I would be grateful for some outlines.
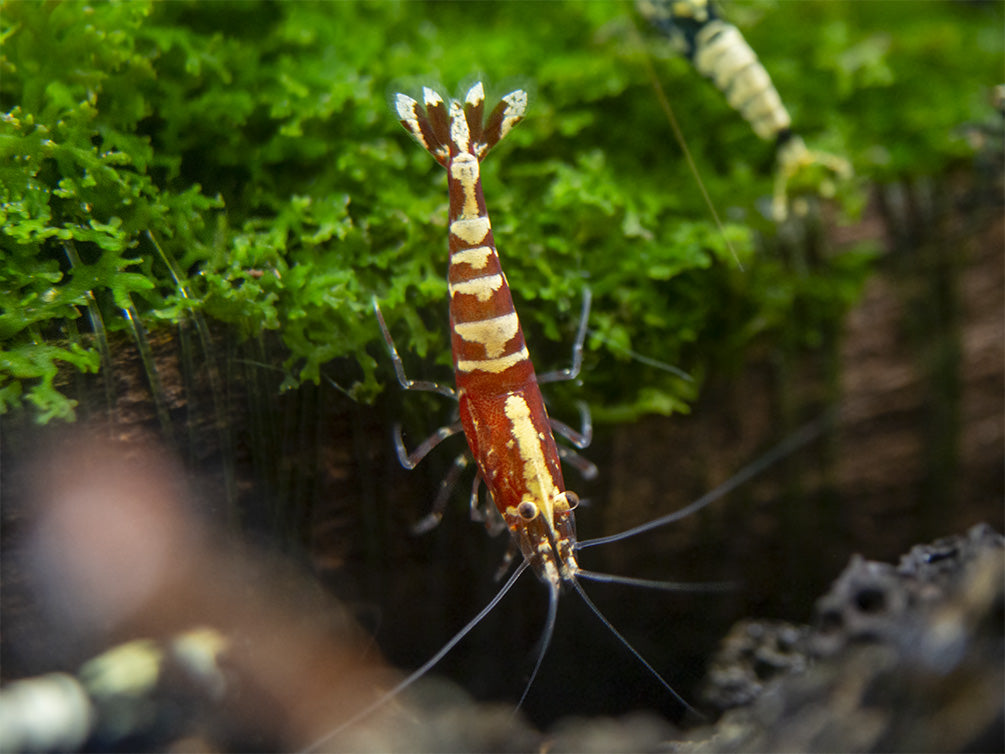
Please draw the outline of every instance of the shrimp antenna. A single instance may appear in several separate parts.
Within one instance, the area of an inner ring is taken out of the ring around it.
[[[688,373],[682,369],[666,362],[661,361],[645,355],[623,346],[612,339],[608,338],[598,331],[592,328],[587,332],[594,338],[607,345],[609,349],[622,353],[639,362],[674,375],[688,382],[693,382],[694,378]]]
[[[729,239],[719,215],[702,179],[700,173],[689,149],[677,119],[648,53],[644,51],[642,56],[647,75],[654,90],[659,104],[668,122],[675,140],[680,148],[690,171],[694,177],[697,185],[705,203],[725,243],[739,270],[743,272],[744,268],[733,245]],[[637,46],[644,49],[644,45],[640,31],[632,18],[631,27]]]
[[[575,590],[590,609],[621,643],[658,681],[671,695],[681,705],[688,711],[703,719],[703,715],[682,698],[659,673],[612,624],[589,597],[576,579],[571,579],[570,582]]]
[[[624,540],[685,518],[724,496],[760,474],[782,459],[816,439],[831,423],[831,417],[829,412],[823,416],[805,425],[766,453],[743,468],[728,480],[685,507],[674,512],[621,532],[606,536],[577,542],[577,550],[598,545]]]
[[[526,684],[523,692],[513,712],[514,716],[522,706],[539,671],[551,642],[557,618],[557,612],[559,589],[557,584],[549,582],[549,608],[545,626],[538,644],[537,657],[533,670]]]
[[[714,592],[725,592],[735,590],[737,586],[736,582],[729,581],[715,582],[678,582],[638,578],[585,570],[580,568],[575,572],[578,577],[597,582],[619,584],[629,586],[654,589],[671,592],[707,593]]]
[[[304,749],[303,753],[315,751],[344,730],[369,715],[405,690],[427,673],[431,669],[478,624],[493,610],[528,567],[528,562],[524,560],[488,604],[467,624],[459,631],[430,659],[400,682],[369,705],[332,730],[316,740]]]

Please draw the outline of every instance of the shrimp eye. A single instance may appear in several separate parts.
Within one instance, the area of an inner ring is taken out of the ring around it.
[[[574,492],[567,490],[564,493],[566,502],[570,510],[574,510],[580,503],[580,499],[578,495]]]
[[[519,516],[526,521],[532,521],[538,514],[538,507],[533,502],[525,501],[520,503],[517,510]]]

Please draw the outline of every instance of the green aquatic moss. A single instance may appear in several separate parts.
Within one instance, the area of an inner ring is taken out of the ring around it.
[[[497,240],[537,360],[544,369],[562,364],[575,326],[582,286],[590,285],[595,298],[587,356],[586,395],[614,416],[686,409],[698,383],[629,355],[634,353],[702,375],[708,362],[736,357],[751,341],[775,338],[813,345],[824,323],[849,305],[866,271],[864,255],[849,251],[807,269],[754,251],[754,232],[773,232],[755,208],[771,191],[772,147],[758,141],[717,92],[636,18],[628,2],[515,3],[11,2],[0,9],[0,214],[0,410],[31,401],[40,419],[73,417],[73,400],[52,385],[61,364],[86,372],[99,369],[98,347],[85,337],[99,319],[108,330],[125,329],[132,314],[151,329],[198,314],[252,336],[271,329],[282,338],[287,385],[318,379],[335,359],[355,364],[354,397],[369,400],[378,390],[379,335],[369,303],[376,293],[401,347],[430,375],[449,363],[445,310],[445,181],[441,169],[407,138],[385,103],[395,83],[440,82],[450,92],[482,73],[497,94],[513,83],[532,89],[528,119],[486,160],[482,174]],[[1001,6],[903,3],[781,3],[732,3],[725,9],[762,57],[809,144],[850,157],[862,179],[937,175],[969,154],[956,128],[987,115],[986,95],[1002,65]],[[721,233],[710,217],[654,93],[649,64],[665,87],[710,195],[729,222]],[[852,209],[860,196],[852,185],[841,197]]]

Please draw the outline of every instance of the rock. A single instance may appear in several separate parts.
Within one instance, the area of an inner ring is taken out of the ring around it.
[[[1005,685],[1003,623],[1005,596],[1005,539],[987,525],[979,525],[960,535],[913,547],[895,566],[855,557],[816,607],[816,626],[809,628],[769,622],[743,622],[730,633],[711,667],[704,697],[727,711],[717,723],[674,745],[674,751],[885,751],[1000,751],[1005,749],[1003,699]]]

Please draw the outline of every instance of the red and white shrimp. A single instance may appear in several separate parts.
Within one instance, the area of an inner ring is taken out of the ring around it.
[[[482,190],[479,163],[486,153],[522,119],[527,102],[527,93],[520,89],[505,95],[483,125],[484,93],[480,82],[470,89],[463,104],[454,100],[449,107],[433,89],[424,89],[424,107],[405,94],[398,94],[395,103],[403,125],[447,168],[449,192],[449,264],[450,322],[455,381],[461,421],[469,447],[494,504],[526,560],[542,580],[557,590],[561,581],[573,579],[579,568],[575,555],[575,532],[572,510],[577,499],[565,489],[556,442],[506,278],[501,267]]]
[[[494,608],[529,566],[549,588],[549,611],[541,647],[521,703],[537,673],[554,629],[560,587],[567,584],[682,706],[692,709],[600,612],[578,582],[587,579],[674,590],[711,590],[725,585],[664,583],[598,573],[582,569],[576,559],[579,548],[621,540],[684,518],[717,499],[807,441],[805,433],[794,436],[720,487],[684,508],[622,533],[577,543],[574,515],[578,497],[565,487],[560,460],[570,460],[588,476],[596,471],[587,461],[555,442],[554,429],[582,448],[590,441],[588,425],[581,434],[549,418],[538,383],[576,377],[579,371],[589,297],[587,293],[571,368],[537,377],[495,244],[480,178],[480,161],[524,116],[528,96],[522,89],[508,93],[485,118],[484,91],[480,82],[471,87],[463,100],[448,103],[435,90],[424,88],[422,103],[404,93],[395,95],[393,104],[402,123],[447,171],[449,191],[449,264],[450,324],[456,388],[408,379],[376,302],[375,309],[400,382],[405,389],[434,391],[458,399],[460,420],[437,431],[410,454],[398,437],[398,455],[409,469],[446,438],[463,431],[478,473],[523,560],[489,604],[424,664],[379,699],[310,747],[314,748],[396,696],[433,667]],[[431,513],[418,527],[422,531],[438,522],[450,484],[446,484]]]

